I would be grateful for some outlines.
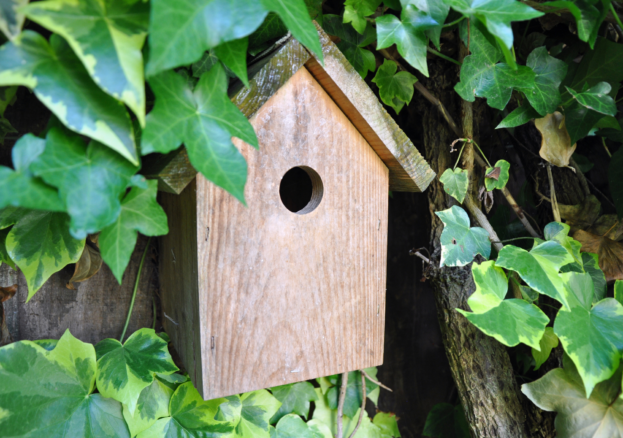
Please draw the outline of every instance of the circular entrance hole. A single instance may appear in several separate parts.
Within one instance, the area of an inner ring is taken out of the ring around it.
[[[311,212],[316,209],[322,200],[323,192],[323,186],[321,178],[316,171],[309,167],[305,166],[297,166],[287,171],[281,181],[279,191],[281,200],[285,207],[292,212],[299,214],[306,214]]]

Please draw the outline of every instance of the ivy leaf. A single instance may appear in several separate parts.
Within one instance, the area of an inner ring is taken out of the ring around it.
[[[418,70],[427,77],[429,77],[426,57],[428,42],[428,38],[425,31],[433,28],[439,24],[429,15],[417,9],[412,5],[406,5],[402,10],[400,19],[390,13],[376,18],[377,38],[377,50],[389,47],[395,43],[398,51],[408,63]]]
[[[242,408],[240,421],[234,431],[234,437],[243,438],[269,438],[269,421],[278,410],[281,403],[266,390],[257,391],[246,393],[241,396]]]
[[[323,29],[329,34],[340,38],[340,41],[336,43],[340,50],[355,69],[364,79],[367,75],[368,71],[374,71],[376,68],[376,61],[373,53],[365,48],[376,39],[376,35],[374,27],[368,24],[361,35],[353,30],[351,25],[342,22],[341,17],[336,15],[324,15]]]
[[[205,51],[200,60],[192,64],[191,68],[194,78],[200,78],[202,74],[208,71],[215,65],[219,62],[219,58],[214,54],[214,51]]]
[[[586,438],[608,438],[621,437],[620,432],[623,428],[623,398],[619,397],[621,386],[621,370],[608,380],[597,385],[590,398],[586,398],[580,377],[570,360],[564,360],[564,369],[558,368],[549,372],[542,378],[534,382],[522,385],[522,392],[534,403],[540,408],[547,411],[556,411],[558,414],[555,421],[555,425],[558,436],[563,437]]]
[[[497,125],[495,129],[506,128],[511,128],[519,126],[524,124],[535,118],[540,117],[540,114],[533,108],[530,105],[527,101],[524,101],[521,106],[520,106],[514,110],[509,114]]]
[[[604,2],[585,0],[578,0],[574,1],[555,1],[545,3],[542,5],[565,9],[572,14],[575,19],[577,24],[578,36],[581,40],[589,43],[591,49],[593,49],[598,33],[599,27],[606,15],[608,11],[609,2]]]
[[[208,438],[230,437],[233,426],[232,422],[214,420],[219,405],[226,399],[203,400],[191,382],[186,382],[178,387],[171,398],[169,408],[171,416],[159,419],[149,428],[138,434],[136,438],[175,438],[179,437]]]
[[[543,116],[553,113],[561,103],[561,96],[559,91],[559,87],[567,72],[567,66],[564,62],[553,57],[548,54],[547,48],[545,46],[534,49],[527,58],[526,66],[532,69],[535,74],[534,85],[528,88],[518,87],[519,90],[525,93],[527,99],[535,110]]]
[[[11,229],[6,228],[4,229],[0,229],[0,264],[5,263],[15,270],[16,267],[15,264],[10,257],[7,251],[6,246],[6,240],[7,236]]]
[[[142,390],[138,399],[134,415],[132,415],[126,405],[123,406],[123,416],[133,437],[152,426],[160,418],[170,416],[169,404],[174,391],[156,377],[151,384]]]
[[[275,426],[270,428],[270,438],[315,438],[318,436],[312,432],[307,424],[298,415],[290,414],[281,418]]]
[[[30,163],[44,151],[45,141],[31,134],[26,134],[17,141],[11,151],[15,170],[0,165],[0,209],[9,206],[60,212],[65,211],[65,207],[58,194],[54,188],[47,185],[40,179],[33,176],[29,169]]]
[[[599,302],[591,310],[591,305],[594,292],[590,275],[570,272],[561,275],[569,284],[569,289],[573,292],[570,309],[560,308],[554,324],[554,331],[562,343],[565,350],[577,367],[586,391],[588,398],[596,384],[610,378],[618,367],[620,358],[620,352],[623,348],[623,333],[619,330],[623,323],[623,306],[613,298],[608,298]]]
[[[136,115],[141,125],[145,124],[145,96],[142,53],[141,49],[146,37],[149,18],[149,3],[142,1],[121,2],[112,0],[105,0],[101,2],[77,2],[70,0],[48,0],[31,4],[21,10],[29,19],[62,36],[69,44],[80,59],[94,81],[109,94],[125,103]]]
[[[397,67],[396,63],[389,60],[385,60],[382,66],[378,70],[372,81],[378,85],[381,99],[384,103],[392,107],[398,114],[404,105],[411,101],[414,91],[413,85],[417,82],[417,78],[409,72],[403,71],[396,73]]]
[[[148,188],[144,189],[134,186],[121,203],[121,209],[119,215],[113,223],[103,228],[99,237],[99,242],[102,258],[111,269],[117,280],[121,285],[123,274],[136,244],[138,231],[147,236],[160,236],[168,233],[167,215],[156,200],[157,192],[157,180],[147,181]]]
[[[248,44],[248,37],[238,39],[224,43],[214,48],[214,53],[218,59],[222,61],[244,84],[247,88],[249,86],[246,60]]]
[[[542,337],[539,343],[540,349],[532,348],[532,355],[535,361],[535,370],[538,370],[543,363],[548,359],[551,353],[552,349],[558,347],[559,341],[552,327],[546,327]]]
[[[271,388],[271,392],[276,399],[282,403],[279,409],[270,421],[271,424],[276,423],[283,417],[288,414],[295,413],[307,419],[310,406],[310,402],[318,399],[311,383],[307,382],[300,382]]]
[[[271,12],[266,17],[260,27],[249,36],[249,42],[248,53],[254,56],[269,48],[272,43],[287,34],[288,30],[284,23],[277,14]]]
[[[586,91],[578,92],[566,86],[567,91],[571,94],[576,101],[583,106],[596,112],[612,116],[616,116],[617,110],[616,105],[613,98],[608,95],[612,88],[607,82],[600,82]]]
[[[616,280],[614,286],[614,297],[619,303],[623,305],[623,281],[621,280]]]
[[[253,127],[227,96],[227,80],[223,68],[218,64],[202,75],[193,92],[182,77],[170,71],[153,77],[150,84],[156,96],[155,108],[147,115],[147,123],[142,135],[142,153],[147,154],[153,152],[168,153],[184,143],[187,149],[191,164],[209,180],[226,190],[244,203],[244,190],[247,174],[247,165],[244,158],[232,143],[231,137],[235,136],[257,148],[258,142]]]
[[[20,341],[0,348],[0,382],[0,410],[3,414],[0,418],[0,429],[4,436],[66,436],[91,438],[130,437],[128,428],[123,419],[121,404],[114,400],[105,398],[100,394],[92,394],[95,381],[95,352],[91,344],[84,343],[73,337],[67,329],[51,352],[31,341]]]
[[[67,207],[67,211],[71,217],[70,232],[76,238],[85,238],[87,234],[95,233],[116,219],[120,211],[119,196],[126,187],[137,168],[110,149],[95,141],[86,146],[80,137],[58,128],[52,128],[48,134],[44,151],[33,162],[30,167],[34,174],[40,177],[47,183],[59,189],[59,194]]]
[[[344,416],[353,419],[361,407],[363,394],[361,376],[360,371],[349,372],[343,411]],[[339,400],[339,394],[341,383],[341,375],[335,377],[335,386],[328,390],[326,396],[330,409],[337,409]],[[379,386],[366,379],[366,392],[367,396]],[[364,370],[374,378],[377,372],[376,368],[373,368]]]
[[[487,168],[485,177],[485,184],[487,191],[491,191],[495,189],[502,190],[506,185],[509,179],[509,175],[510,163],[505,160],[498,160],[493,168]],[[488,177],[486,175],[496,174],[498,178]],[[499,168],[499,172],[495,170]]]
[[[428,414],[422,435],[427,437],[448,438],[471,438],[470,428],[465,418],[464,412],[460,404],[454,406],[448,403],[439,403],[434,406]]]
[[[404,9],[410,4],[414,6],[422,12],[430,16],[438,25],[426,30],[426,33],[435,46],[439,49],[440,47],[440,36],[443,29],[443,25],[448,15],[450,6],[446,0],[400,0]]]
[[[178,370],[168,352],[167,343],[155,334],[154,330],[144,328],[135,332],[122,344],[114,339],[105,339],[96,345],[97,359],[98,357],[97,384],[98,390],[103,396],[112,398],[121,402],[128,407],[129,414],[134,415],[137,403],[142,390],[153,382],[155,373],[170,374]]]
[[[486,27],[489,32],[496,37],[509,49],[513,46],[513,34],[511,26],[511,21],[521,21],[533,19],[545,15],[541,12],[537,11],[522,3],[514,0],[448,0],[452,8],[471,18],[475,18],[481,21]]]
[[[27,4],[29,0],[10,0],[0,3],[0,29],[9,40],[12,39],[20,33],[25,19],[24,14],[17,11],[23,6]]]
[[[494,338],[505,345],[511,347],[523,343],[536,349],[540,349],[539,343],[549,319],[538,307],[521,299],[505,299],[508,287],[508,280],[502,269],[495,266],[493,260],[479,264],[472,264],[472,273],[477,289],[467,301],[473,313],[459,309],[455,309],[485,334]]]
[[[453,170],[449,168],[444,171],[440,178],[440,181],[443,185],[444,191],[456,199],[459,203],[463,202],[467,192],[469,184],[468,174],[467,170],[457,168]]]
[[[623,71],[620,67],[623,62],[623,45],[609,41],[603,38],[599,38],[595,46],[595,50],[590,50],[585,53],[576,69],[571,69],[562,84],[574,89],[581,89],[586,84],[590,87],[596,85],[600,82],[607,82],[611,84],[617,84],[623,80]],[[563,100],[565,100],[566,91],[563,95]]]
[[[603,115],[579,104],[579,102],[575,101],[565,111],[565,125],[570,137],[570,144],[574,145],[579,140],[587,136],[596,123],[598,122]]]
[[[558,243],[567,250],[574,260],[574,262],[580,264],[578,265],[583,266],[582,255],[581,257],[580,251],[582,244],[568,235],[570,231],[570,225],[559,222],[550,222],[544,229],[544,236],[546,240],[553,241]]]
[[[358,33],[363,34],[368,24],[366,18],[374,13],[381,3],[381,0],[346,0],[344,6],[343,23],[351,23],[353,27]]]
[[[377,412],[373,419],[373,424],[377,426],[381,429],[381,438],[390,438],[394,437],[399,438],[401,437],[397,423],[397,418],[395,414],[391,413],[381,412]]]
[[[74,239],[69,232],[69,218],[66,214],[33,210],[28,212],[21,212],[21,216],[7,236],[6,245],[8,254],[25,276],[28,287],[28,302],[52,274],[59,271],[68,264],[77,262],[81,256],[86,239]]]
[[[550,296],[569,308],[566,290],[562,279],[559,274],[559,270],[562,266],[573,262],[573,258],[566,249],[556,242],[552,241],[546,241],[534,247],[529,251],[507,244],[499,253],[496,265],[500,267],[516,271],[523,280],[532,288],[541,293]]]
[[[447,266],[463,266],[471,262],[478,253],[486,259],[489,258],[491,250],[491,243],[487,232],[483,228],[477,227],[470,228],[470,221],[466,212],[461,208],[457,206],[453,206],[449,209],[434,213],[441,219],[444,224],[444,229],[440,237],[442,247],[440,267]]]
[[[593,304],[594,304],[606,297],[607,287],[607,283],[605,275],[598,264],[598,258],[597,254],[585,252],[581,254],[582,258],[584,271],[589,274],[593,282],[594,290]]]
[[[304,0],[238,0],[234,2],[227,0],[190,0],[182,7],[167,0],[154,0],[151,4],[151,17],[149,29],[150,58],[147,67],[147,75],[152,76],[171,68],[189,64],[199,60],[204,52],[223,43],[248,36],[260,26],[269,12],[275,12],[291,32],[294,37],[318,56],[322,62],[323,57],[317,31],[311,20]]]
[[[0,47],[0,85],[22,85],[32,89],[41,102],[45,104],[65,126],[74,131],[99,141],[117,152],[134,164],[138,164],[137,152],[135,147],[131,122],[127,112],[122,104],[102,91],[91,79],[84,67],[66,42],[58,35],[51,35],[49,44],[41,35],[26,29],[12,41]]]

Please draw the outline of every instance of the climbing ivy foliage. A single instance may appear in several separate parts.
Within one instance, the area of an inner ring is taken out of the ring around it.
[[[140,329],[122,343],[114,339],[105,339],[94,346],[76,339],[67,330],[60,340],[21,341],[0,348],[0,426],[3,436],[78,436],[88,438],[160,438],[185,436],[192,437],[245,438],[331,438],[338,410],[327,400],[338,382],[338,376],[323,378],[327,385],[317,389],[308,381],[211,400],[204,401],[186,375],[179,373],[168,351],[168,336],[163,333],[157,334],[151,329]],[[356,438],[385,438],[400,437],[395,415],[379,412],[373,420],[365,416]],[[357,409],[345,409],[344,424],[352,430],[358,418],[362,395],[360,373],[352,372],[350,378],[345,404]],[[377,385],[370,383],[369,397],[376,405],[373,388]],[[313,418],[309,418],[311,403],[315,403]],[[376,376],[376,368],[366,370]],[[31,415],[34,409],[39,415]]]

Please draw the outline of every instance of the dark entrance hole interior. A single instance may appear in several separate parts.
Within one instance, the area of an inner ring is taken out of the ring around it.
[[[292,212],[299,214],[306,214],[316,209],[322,200],[323,192],[323,186],[322,181],[318,173],[309,167],[305,166],[297,166],[287,171],[281,180],[279,192],[282,202],[286,208]]]

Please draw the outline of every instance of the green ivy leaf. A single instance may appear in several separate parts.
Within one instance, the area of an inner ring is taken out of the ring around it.
[[[123,416],[133,437],[145,430],[149,429],[159,418],[170,416],[169,404],[174,391],[156,377],[151,384],[142,390],[139,397],[136,405],[136,409],[133,415],[125,404],[123,407]]]
[[[5,228],[0,230],[0,264],[5,263],[11,267],[12,269],[16,268],[15,264],[10,257],[6,248],[6,240],[7,236],[11,229]]]
[[[358,371],[353,371],[348,373],[348,379],[344,403],[343,414],[349,418],[354,418],[358,411],[362,403],[363,392],[362,388],[361,373]],[[341,384],[341,375],[338,376],[334,386],[328,390],[326,395],[329,406],[332,409],[337,409]],[[379,386],[366,379],[366,394],[368,395]],[[376,375],[376,370],[375,368],[371,370],[367,368],[366,372],[374,378]]]
[[[506,185],[509,179],[509,174],[510,164],[505,160],[498,160],[493,168],[487,168],[486,175],[488,175],[496,169],[500,169],[497,179],[489,177],[485,177],[485,182],[486,190],[489,191],[496,189],[502,190]]]
[[[41,179],[34,177],[29,169],[30,164],[42,153],[45,147],[45,141],[31,134],[26,134],[16,142],[11,152],[13,161],[14,170],[0,165],[0,209],[9,206],[60,212],[66,210],[64,204],[59,197],[58,192],[53,188],[44,183]]]
[[[275,427],[270,426],[270,438],[315,438],[319,435],[313,433],[310,429],[311,429],[298,415],[290,414],[281,418],[278,422]]]
[[[215,65],[219,62],[218,58],[214,53],[214,51],[205,51],[200,60],[192,64],[191,68],[194,78],[200,78],[202,74],[208,71]]]
[[[523,343],[536,349],[540,348],[539,343],[549,319],[538,307],[521,299],[504,299],[507,293],[508,285],[508,280],[502,269],[495,266],[493,260],[479,264],[472,264],[472,274],[477,288],[467,302],[474,313],[467,312],[461,309],[455,309],[485,334],[494,338],[505,345],[511,347]]]
[[[621,169],[623,169],[623,147],[620,147],[611,157],[608,167],[608,177],[609,187],[613,201],[615,205],[618,217],[623,219],[623,178],[621,178]]]
[[[32,31],[25,30],[11,42],[4,44],[0,49],[0,85],[21,85],[31,88],[39,99],[52,111],[65,126],[74,131],[99,141],[117,152],[134,164],[138,164],[138,160],[130,118],[123,105],[112,97],[103,92],[91,79],[80,61],[66,42],[59,35],[52,35],[49,43],[40,35]]]
[[[560,308],[554,324],[554,331],[561,341],[566,352],[576,365],[584,383],[587,398],[589,397],[596,384],[611,377],[619,365],[620,353],[623,348],[623,333],[619,330],[623,325],[623,305],[611,298],[603,299],[591,309],[591,305],[594,292],[589,274],[572,273],[561,274],[563,278],[567,283],[571,292],[570,309]]]
[[[151,4],[151,17],[149,29],[150,58],[147,67],[147,75],[152,76],[171,68],[189,64],[199,60],[204,52],[223,43],[248,36],[259,27],[269,12],[275,12],[291,32],[293,36],[313,52],[322,60],[323,56],[316,28],[312,23],[304,0],[238,0],[234,2],[227,0],[191,0],[182,7],[167,0],[154,0]]]
[[[522,21],[528,20],[542,16],[542,12],[537,11],[522,3],[514,0],[447,0],[452,8],[471,18],[480,20],[486,27],[489,32],[500,40],[504,46],[510,49],[513,43],[513,34],[511,26],[511,22]]]
[[[623,305],[623,281],[621,280],[617,280],[615,281],[614,290],[614,297],[619,303]]]
[[[606,297],[607,287],[606,276],[599,266],[597,254],[584,252],[582,254],[581,253],[584,271],[588,273],[592,280],[594,288],[594,296],[592,301],[594,305]]]
[[[381,3],[381,0],[345,0],[344,5],[343,23],[351,23],[353,27],[358,33],[363,34],[368,24],[366,18],[374,13]]]
[[[60,128],[52,128],[47,135],[45,150],[30,164],[30,169],[47,183],[59,189],[59,194],[67,207],[67,211],[71,217],[70,232],[76,238],[80,239],[103,228],[116,219],[120,211],[119,195],[125,190],[137,168],[110,149],[95,141],[91,141],[87,147],[80,137]]]
[[[426,33],[435,46],[440,50],[440,36],[443,29],[443,25],[448,15],[450,7],[449,3],[445,0],[399,0],[403,8],[405,8],[409,5],[412,5],[425,14],[429,15],[438,25],[426,30]]]
[[[277,423],[280,419],[288,414],[295,413],[307,419],[311,401],[318,400],[313,387],[310,382],[300,382],[271,388],[271,392],[276,399],[282,403],[279,409],[269,422],[272,424]]]
[[[428,42],[428,38],[425,32],[433,28],[439,24],[429,15],[417,9],[412,5],[408,5],[402,9],[400,20],[390,13],[376,18],[377,38],[377,50],[389,47],[395,43],[398,51],[408,63],[418,70],[427,77],[429,76],[426,58]]]
[[[531,52],[527,59],[526,65],[534,71],[535,75],[534,85],[528,88],[518,87],[519,90],[525,93],[527,99],[535,110],[542,116],[553,113],[561,103],[561,96],[559,91],[559,87],[567,72],[567,66],[564,62],[553,57],[548,54],[547,48],[544,46],[535,49]]]
[[[157,180],[147,181],[147,189],[133,187],[121,203],[121,209],[119,215],[113,223],[103,228],[99,237],[99,242],[102,258],[111,269],[120,285],[122,278],[136,244],[138,231],[147,236],[160,236],[168,233],[167,215],[157,201]]]
[[[252,126],[246,118],[230,100],[227,95],[227,80],[223,68],[218,64],[202,76],[192,92],[182,77],[170,71],[153,77],[150,84],[156,96],[155,108],[147,115],[147,123],[142,136],[142,153],[147,154],[153,152],[168,153],[184,143],[187,149],[191,164],[209,180],[226,190],[244,203],[244,190],[247,174],[246,161],[231,141],[232,135],[258,148],[258,141]]]
[[[249,86],[246,60],[248,44],[248,38],[247,37],[235,40],[234,40],[221,44],[213,49],[215,56],[225,64],[244,84],[247,88]]]
[[[154,330],[144,328],[135,332],[122,344],[114,339],[105,339],[95,346],[98,358],[97,385],[99,392],[106,397],[112,398],[121,402],[128,407],[129,414],[134,415],[137,403],[142,390],[153,382],[155,373],[170,374],[178,370],[168,352],[167,343],[155,334]]]
[[[575,263],[577,263],[581,266],[583,266],[582,256],[580,252],[582,244],[576,240],[569,236],[570,226],[560,222],[550,222],[544,229],[544,236],[546,240],[556,242],[566,249],[573,259]]]
[[[223,438],[230,437],[234,424],[230,421],[219,421],[214,419],[220,404],[226,401],[223,398],[205,401],[201,397],[191,382],[186,382],[178,387],[171,398],[169,408],[171,416],[159,419],[149,428],[138,434],[137,438],[177,438],[181,437],[196,438]]]
[[[535,370],[538,370],[543,363],[548,359],[551,353],[552,349],[558,347],[559,341],[552,327],[546,327],[542,337],[539,343],[540,349],[531,348],[532,355],[535,361]]]
[[[116,1],[112,0],[76,2],[72,0],[48,0],[30,4],[21,10],[29,19],[62,36],[71,46],[95,82],[109,94],[125,103],[136,115],[141,125],[145,124],[145,96],[142,53],[141,49],[146,37],[149,18],[149,3],[142,1]]]
[[[69,232],[69,217],[63,213],[45,212],[33,210],[19,213],[20,217],[7,236],[6,247],[9,255],[25,276],[28,287],[28,302],[52,274],[59,271],[68,264],[77,262],[81,255],[85,244],[85,239],[74,239]]]
[[[612,88],[607,82],[600,82],[586,91],[578,92],[566,86],[567,91],[571,94],[576,101],[583,106],[596,112],[612,116],[616,115],[617,111],[616,105],[613,98],[608,95]]]
[[[378,69],[376,74],[372,81],[378,85],[381,99],[384,103],[392,107],[398,114],[404,105],[409,103],[413,96],[414,89],[413,85],[417,82],[417,78],[409,72],[403,71],[396,73],[397,67],[396,63],[389,60],[385,60],[382,66]]]
[[[395,414],[391,413],[381,412],[377,412],[373,419],[373,424],[377,426],[381,431],[381,438],[393,438],[391,437],[400,438],[401,436],[397,423],[397,418]]]
[[[609,2],[604,2],[585,0],[576,0],[574,1],[556,1],[544,3],[543,6],[550,6],[554,8],[559,8],[568,10],[574,17],[577,24],[578,36],[581,40],[589,43],[592,50],[598,34],[599,27],[606,15],[608,11]]]
[[[0,388],[0,428],[3,436],[57,436],[95,438],[129,438],[130,434],[122,416],[121,404],[114,400],[105,398],[100,394],[92,394],[95,381],[95,352],[91,344],[84,343],[73,337],[68,329],[51,352],[31,341],[20,341],[0,348],[0,380],[2,384]]]
[[[434,406],[428,414],[422,435],[424,436],[440,438],[471,438],[471,433],[462,408],[460,404],[454,406],[448,403],[439,403]]]
[[[241,438],[269,438],[269,421],[278,410],[281,403],[266,390],[257,391],[246,393],[241,396],[242,408],[240,421],[235,428],[234,433],[234,437]]]
[[[9,40],[12,39],[20,33],[25,19],[25,15],[17,10],[27,4],[29,0],[9,0],[3,2],[0,5],[0,29]]]
[[[365,48],[376,39],[376,33],[374,27],[369,23],[360,36],[350,25],[342,22],[341,17],[336,15],[324,15],[323,29],[329,34],[341,38],[336,44],[340,50],[355,69],[364,79],[367,75],[368,71],[374,71],[376,68],[376,61],[373,53]]]
[[[565,110],[565,125],[570,136],[570,144],[572,145],[589,134],[590,132],[603,115],[579,104],[579,102],[575,101]]]
[[[585,53],[581,61],[575,69],[570,69],[568,74],[562,84],[576,90],[581,89],[586,84],[590,87],[594,86],[601,82],[606,82],[612,84],[617,84],[623,80],[623,69],[620,68],[623,62],[623,45],[609,41],[604,38],[599,38],[595,46],[595,50],[590,50]],[[564,97],[568,92],[563,92],[563,100],[568,100]],[[567,126],[570,125],[567,118]]]
[[[266,17],[260,27],[249,36],[249,45],[248,50],[250,55],[254,56],[269,48],[273,42],[283,37],[287,34],[288,30],[284,23],[277,14],[271,12]]]
[[[568,307],[567,293],[563,281],[558,273],[561,266],[573,262],[573,258],[566,249],[556,242],[552,241],[546,241],[534,247],[529,251],[510,245],[505,245],[499,254],[495,265],[517,272],[524,281],[532,288],[543,294],[550,296]]]
[[[486,259],[489,258],[491,250],[491,243],[487,232],[483,228],[477,227],[470,228],[470,221],[466,212],[461,208],[457,206],[453,206],[449,209],[434,213],[441,219],[444,224],[444,229],[440,237],[442,247],[440,267],[447,266],[463,266],[471,262],[478,253]]]
[[[459,203],[463,202],[467,192],[469,184],[468,174],[467,170],[457,168],[453,170],[449,168],[444,171],[440,178],[440,181],[443,185],[444,191],[456,199]]]
[[[565,358],[564,362],[564,369],[558,368],[549,372],[542,378],[534,382],[522,385],[522,392],[542,410],[558,412],[555,422],[557,435],[561,437],[588,438],[608,438],[621,437],[620,432],[623,428],[623,398],[619,397],[621,386],[621,370],[608,380],[597,385],[590,398],[586,398],[581,380],[572,362]]]
[[[520,106],[514,110],[509,114],[497,125],[495,129],[507,128],[511,128],[519,126],[524,124],[535,118],[539,118],[540,114],[534,109],[530,105],[527,101],[524,101],[521,106]]]

